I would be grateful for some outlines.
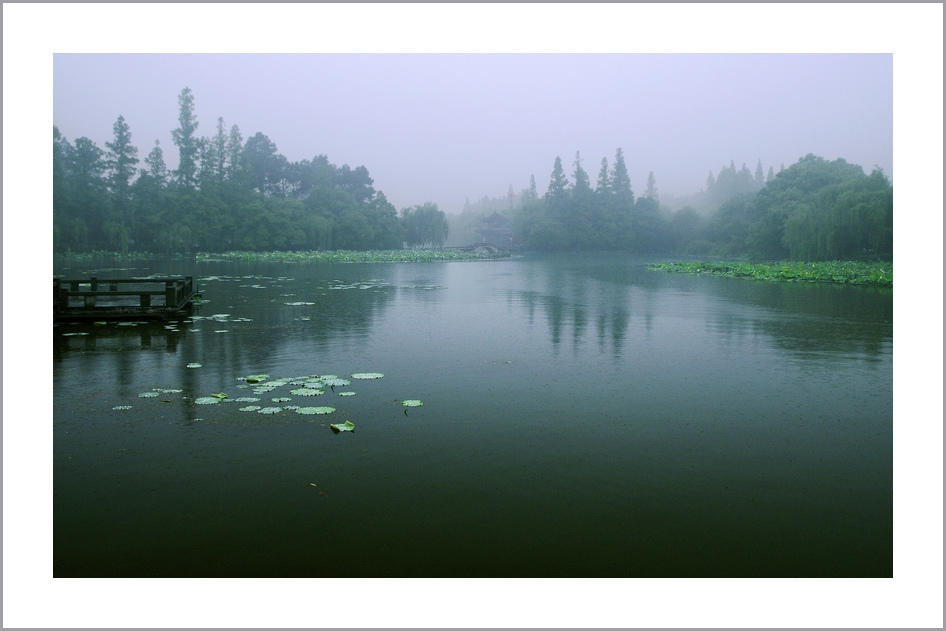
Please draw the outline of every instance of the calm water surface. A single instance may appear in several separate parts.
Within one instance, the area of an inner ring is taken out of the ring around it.
[[[768,283],[650,272],[639,259],[593,256],[461,263],[334,265],[141,261],[119,269],[76,265],[55,271],[70,278],[191,274],[198,277],[205,302],[180,325],[54,327],[54,570],[55,576],[341,576],[677,577],[692,576],[892,576],[892,291],[823,285]],[[276,379],[331,374],[346,378],[357,372],[383,372],[379,380],[357,381],[315,397],[294,396],[295,384],[256,394],[242,378],[261,373]],[[246,406],[334,406],[330,416],[304,416],[288,408],[272,416],[239,409]],[[229,398],[215,405],[197,405],[196,399],[223,392]],[[354,422],[355,432],[334,434],[329,424]],[[422,399],[425,406],[404,411],[403,399]],[[180,390],[140,399],[154,389]]]

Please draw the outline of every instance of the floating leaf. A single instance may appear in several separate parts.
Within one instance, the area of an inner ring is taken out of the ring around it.
[[[282,407],[265,407],[258,410],[258,413],[263,414],[268,414],[270,415],[278,413],[282,411]]]
[[[277,379],[279,380],[271,380],[264,383],[260,384],[260,387],[266,387],[275,389],[275,388],[283,386],[289,383],[287,380]]]
[[[225,399],[229,397],[226,393],[221,392],[219,393],[215,393],[210,396],[217,398],[218,399]]]
[[[219,404],[220,399],[219,399],[212,396],[208,397],[200,397],[195,399],[195,403],[200,405],[215,404]]]
[[[341,392],[340,391],[339,396],[355,396],[357,392],[351,391],[344,391],[346,392]]]
[[[260,410],[260,406],[250,405],[251,406],[247,406],[239,408],[241,412],[242,411],[248,412]]]
[[[351,375],[353,379],[367,380],[370,379],[379,379],[383,377],[383,373],[356,373]]]
[[[132,406],[128,405],[117,405],[119,406],[115,406],[111,409],[116,410],[125,410],[132,409]]]
[[[186,367],[189,368],[198,368],[202,367],[202,364],[195,362],[191,362],[193,363],[188,363]]]
[[[250,384],[260,383],[269,379],[271,375],[263,374],[258,375],[251,375],[246,377],[245,381]]]
[[[425,404],[420,400],[403,400],[402,405],[409,407],[419,407]]]
[[[324,390],[317,389],[313,388],[300,388],[289,391],[293,394],[300,396],[316,396],[324,394]]]
[[[240,397],[235,399],[236,402],[246,402],[250,403],[257,402],[260,400],[258,397]]]
[[[271,399],[273,400],[271,401],[278,403],[291,401],[291,397],[275,397]]]
[[[329,425],[333,432],[337,433],[345,431],[354,432],[354,424],[349,421],[344,422],[346,423],[339,424],[335,424]]]
[[[299,407],[296,411],[297,413],[305,415],[324,414],[328,414],[334,412],[336,408],[328,407]]]
[[[351,381],[335,377],[329,378],[323,377],[322,380],[325,386],[346,386],[351,385]]]
[[[143,392],[138,394],[139,398],[148,398],[157,397],[159,393],[151,391],[153,392]]]

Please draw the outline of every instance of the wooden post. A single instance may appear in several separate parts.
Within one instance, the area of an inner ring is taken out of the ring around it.
[[[150,308],[151,304],[151,295],[148,293],[140,293],[140,306],[143,308]]]
[[[174,281],[166,281],[165,301],[165,305],[167,309],[172,309],[176,308],[177,304],[176,297],[176,289]]]

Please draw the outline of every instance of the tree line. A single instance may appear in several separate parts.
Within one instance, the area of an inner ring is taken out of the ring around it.
[[[185,87],[178,97],[179,125],[171,133],[178,152],[178,168],[172,171],[167,168],[159,140],[141,162],[132,140],[130,126],[121,115],[113,125],[113,139],[103,149],[84,136],[71,143],[53,126],[53,239],[55,252],[86,252],[94,250],[184,253],[199,251],[344,250],[398,249],[404,246],[442,245],[449,231],[445,215],[434,203],[402,209],[400,215],[382,192],[373,188],[373,182],[366,167],[334,166],[325,155],[290,163],[261,131],[244,141],[237,124],[228,129],[219,117],[214,135],[200,138],[191,89]]]
[[[576,153],[570,182],[566,176],[560,157],[556,157],[547,190],[539,197],[533,176],[512,214],[514,237],[523,249],[542,251],[568,251],[615,250],[642,253],[666,252],[760,259],[825,260],[860,258],[891,259],[892,253],[893,196],[891,183],[879,168],[867,176],[861,167],[839,159],[832,161],[809,154],[790,167],[775,173],[771,166],[765,176],[760,160],[753,175],[744,165],[737,171],[733,162],[714,178],[711,171],[706,188],[698,197],[700,205],[714,210],[700,213],[691,204],[671,212],[660,204],[654,174],[650,172],[643,196],[634,197],[622,150],[618,147],[612,167],[604,157],[594,188],[582,164],[580,154]]]
[[[451,232],[446,214],[431,202],[398,211],[375,187],[366,167],[334,166],[325,155],[290,163],[261,131],[244,141],[237,124],[227,128],[219,117],[213,136],[198,137],[193,93],[185,87],[178,97],[179,117],[171,136],[178,153],[178,168],[168,169],[158,140],[141,162],[127,122],[120,115],[113,126],[113,139],[102,149],[85,136],[70,142],[53,126],[53,239],[55,252],[130,251],[174,254],[196,252],[302,250],[382,250],[443,245]],[[655,175],[650,172],[642,196],[634,193],[621,148],[617,149],[612,165],[603,157],[594,186],[577,152],[568,180],[560,157],[555,158],[547,189],[539,196],[534,174],[527,189],[495,200],[487,198],[466,205],[456,224],[462,236],[475,235],[478,219],[495,211],[511,219],[514,243],[525,251],[623,251],[639,253],[674,253],[767,259],[825,260],[845,258],[892,258],[892,185],[879,168],[867,176],[862,168],[839,159],[832,162],[810,154],[791,166],[765,174],[760,160],[754,172],[733,163],[707,178],[707,187],[674,212],[660,203]]]

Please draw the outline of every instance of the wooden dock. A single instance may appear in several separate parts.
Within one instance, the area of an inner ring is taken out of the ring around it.
[[[158,320],[186,316],[192,307],[195,299],[200,297],[193,276],[170,278],[100,279],[93,277],[89,279],[73,280],[54,278],[54,292],[53,303],[54,321],[65,322],[130,320]]]

